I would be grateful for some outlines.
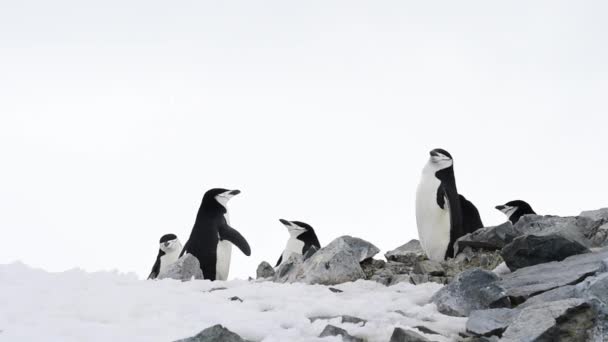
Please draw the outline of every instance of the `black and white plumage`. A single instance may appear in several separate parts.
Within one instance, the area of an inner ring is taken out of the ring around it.
[[[279,221],[287,228],[290,236],[285,247],[283,252],[277,262],[276,266],[279,266],[283,261],[287,261],[292,254],[296,254],[303,255],[313,246],[320,250],[321,246],[313,228],[308,224],[298,221],[291,221],[280,219]]]
[[[458,194],[454,172],[452,156],[446,151],[442,149],[435,149],[430,152],[430,157],[423,170],[422,176],[417,190],[416,203],[416,219],[420,242],[429,259],[439,261],[454,256],[453,244],[458,238],[479,228],[483,227],[479,213],[475,206],[463,196]]]
[[[158,275],[165,271],[167,268],[169,266],[177,261],[182,250],[182,245],[181,243],[175,234],[165,234],[160,238],[159,245],[159,249],[157,257],[150,274],[148,279],[156,279]]]
[[[507,204],[495,206],[495,208],[500,211],[506,215],[509,221],[514,225],[522,216],[532,214],[536,214],[535,212],[528,203],[522,200],[515,200],[505,203]]]
[[[228,276],[230,266],[231,252],[232,244],[236,245],[245,255],[250,256],[251,252],[250,246],[244,237],[236,230],[230,226],[227,208],[227,203],[231,198],[240,193],[240,190],[229,190],[217,188],[206,192],[204,196],[200,207],[190,236],[184,247],[180,256],[189,253],[196,257],[199,261],[203,273],[204,279],[215,280],[226,280]]]

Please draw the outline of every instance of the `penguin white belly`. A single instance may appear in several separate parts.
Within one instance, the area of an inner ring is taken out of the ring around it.
[[[282,262],[286,262],[291,255],[292,254],[297,254],[302,255],[302,251],[304,246],[304,242],[296,238],[290,238],[287,243],[283,253],[282,256]]]
[[[163,274],[168,268],[168,267],[174,263],[178,260],[181,249],[174,251],[161,256],[160,261],[160,265],[159,274]]]
[[[231,253],[232,245],[229,241],[225,240],[219,240],[216,251],[216,280],[227,280],[229,272],[231,257]]]
[[[450,218],[449,201],[445,199],[444,210],[437,203],[437,192],[441,182],[433,175],[423,175],[417,190],[416,205],[416,217],[420,243],[430,260],[443,261],[450,241]]]

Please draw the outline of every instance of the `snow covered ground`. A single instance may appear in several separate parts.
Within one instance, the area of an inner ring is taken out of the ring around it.
[[[147,341],[169,341],[192,336],[209,326],[219,323],[247,339],[255,341],[341,341],[338,337],[316,338],[328,323],[345,328],[350,334],[366,338],[370,341],[388,341],[395,326],[407,328],[422,325],[448,336],[455,337],[458,331],[464,330],[465,318],[448,317],[437,312],[434,304],[427,304],[431,295],[442,286],[435,284],[412,285],[403,283],[389,288],[370,281],[360,281],[334,286],[344,293],[333,293],[325,285],[281,284],[240,280],[221,282],[200,281],[182,282],[172,280],[146,281],[138,279],[135,275],[112,272],[87,273],[78,269],[59,273],[50,273],[18,263],[0,266],[0,341]],[[363,326],[349,323],[341,324],[339,319],[310,321],[308,317],[345,315],[352,315],[369,321]],[[433,335],[425,335],[436,341],[447,341],[451,339]],[[229,300],[234,296],[240,297],[243,302]],[[227,289],[209,291],[223,286]]]

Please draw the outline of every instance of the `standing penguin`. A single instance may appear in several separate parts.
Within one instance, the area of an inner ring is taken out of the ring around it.
[[[478,211],[473,204],[458,193],[455,180],[452,156],[446,151],[442,149],[435,149],[430,152],[430,157],[423,170],[422,176],[417,190],[416,203],[416,219],[420,242],[429,259],[439,261],[454,256],[453,244],[458,238],[483,226]]]
[[[313,246],[320,250],[320,244],[313,228],[308,224],[298,221],[289,221],[282,219],[278,220],[287,228],[290,235],[284,250],[277,262],[275,267],[280,265],[284,261],[288,261],[290,254],[296,254],[303,255]]]
[[[226,280],[228,276],[231,256],[231,248],[232,244],[236,245],[245,255],[250,256],[251,252],[249,245],[243,236],[229,225],[229,219],[226,205],[231,198],[240,193],[240,190],[229,190],[216,188],[210,190],[205,193],[194,224],[191,234],[182,251],[181,256],[187,253],[191,254],[199,260],[204,279],[215,280]]]
[[[175,234],[166,234],[161,237],[159,244],[159,249],[157,257],[150,274],[148,279],[156,279],[158,275],[165,271],[170,265],[177,261],[182,250],[182,245],[181,243]]]
[[[515,224],[522,216],[530,214],[536,214],[529,204],[527,202],[520,200],[515,200],[505,203],[507,204],[495,206],[495,208],[505,214],[511,223]]]

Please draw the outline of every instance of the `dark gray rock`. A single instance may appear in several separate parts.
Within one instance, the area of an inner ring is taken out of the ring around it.
[[[507,220],[507,222],[498,226],[487,227],[481,228],[458,239],[455,243],[455,250],[457,254],[466,247],[470,247],[474,249],[482,249],[492,251],[501,249],[522,233],[515,230],[511,222]]]
[[[192,337],[181,339],[174,342],[249,342],[242,338],[237,334],[232,332],[221,325],[215,325],[202,331],[198,334]]]
[[[336,288],[330,287],[328,288],[331,292],[336,293],[342,293],[345,292],[341,290]]]
[[[243,298],[242,300],[241,298],[237,296],[232,296],[234,297],[230,297],[229,300],[232,301],[238,301],[242,303],[243,302]]]
[[[263,261],[258,267],[256,271],[256,277],[257,279],[264,278],[270,278],[274,277],[275,273],[275,272],[274,268],[268,263],[269,262]]]
[[[410,330],[406,330],[398,327],[393,330],[390,340],[390,342],[431,342],[428,339]]]
[[[465,317],[469,315],[471,311],[493,308],[510,307],[510,302],[505,289],[498,284],[499,277],[491,272],[477,268],[462,272],[456,276],[451,283],[441,289],[433,295],[432,302],[436,304],[439,311],[444,314],[454,316]]]
[[[572,256],[560,262],[552,262],[523,268],[511,273],[503,275],[498,284],[505,289],[513,304],[520,304],[530,297],[553,289],[567,285],[573,285],[596,273],[601,267],[603,259],[608,258],[608,247],[596,252]]]
[[[500,336],[517,316],[521,310],[518,309],[497,308],[499,309],[478,310],[471,312],[466,324],[466,331],[477,336],[484,336],[488,337],[494,335]]]
[[[559,235],[572,241],[576,241],[587,247],[594,247],[591,242],[591,239],[603,223],[600,221],[596,221],[588,217],[565,217],[551,216],[525,215],[514,225],[514,229],[522,235],[528,234],[535,235],[547,235],[554,234]]]
[[[503,262],[500,251],[496,251],[474,250],[470,247],[466,247],[454,258],[440,262],[445,271],[447,277],[453,277],[465,270],[473,268],[481,268],[487,270],[494,270],[497,266]]]
[[[356,337],[349,335],[347,331],[338,327],[331,325],[327,325],[319,336],[320,337],[337,336],[341,336],[343,341],[344,342],[363,342],[365,341],[361,338]]]
[[[184,281],[188,281],[194,279],[203,279],[203,274],[198,259],[194,256],[190,254],[186,254],[180,258],[163,272],[158,275],[157,279],[165,279],[169,278]]]
[[[440,335],[439,333],[435,331],[424,326],[415,326],[414,328],[419,330],[420,331],[425,334],[436,335]]]
[[[342,323],[361,324],[363,327],[367,322],[368,321],[354,316],[346,315],[343,315],[339,316],[321,316],[309,317],[310,322],[314,322],[318,320],[329,320],[337,318],[340,318],[340,323]]]
[[[426,259],[426,256],[423,250],[419,241],[414,239],[403,245],[389,252],[385,253],[385,256],[388,261],[393,261],[405,264],[405,265],[412,266],[418,261]]]
[[[431,260],[422,260],[424,261],[419,261],[415,264],[414,269],[414,273],[419,274],[427,274],[431,276],[441,276],[445,275],[445,270],[439,262]]]
[[[593,307],[597,316],[596,325],[591,332],[592,337],[591,338],[592,341],[608,341],[608,273],[603,273],[593,277],[587,278],[584,282],[577,284],[575,288],[575,292],[577,297],[586,299]]]
[[[561,261],[570,256],[591,252],[588,248],[576,241],[570,240],[560,235],[555,234],[543,235],[540,236],[527,234],[516,238],[502,249],[501,256],[509,268],[513,271],[521,268],[543,263],[554,261]]]
[[[540,294],[530,298],[523,303],[518,306],[518,310],[530,306],[549,302],[562,300],[578,297],[575,291],[576,285],[567,285],[565,286],[559,287],[549,291]]]
[[[376,274],[385,270],[386,266],[386,262],[382,260],[379,260],[370,258],[360,262],[360,265],[365,275],[365,278],[369,280]]]
[[[595,323],[595,315],[591,306],[585,300],[579,299],[569,299],[534,305],[523,309],[506,330],[503,335],[501,341],[509,342],[532,341],[577,341],[584,342],[589,340],[590,336],[590,332]]]

